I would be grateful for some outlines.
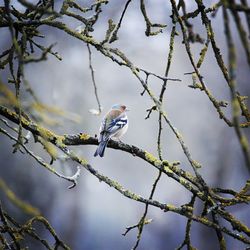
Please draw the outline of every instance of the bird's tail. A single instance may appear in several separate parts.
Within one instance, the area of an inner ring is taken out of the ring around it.
[[[105,156],[104,155],[105,149],[108,143],[108,140],[104,140],[106,141],[101,141],[99,144],[98,148],[96,150],[94,155],[95,157],[99,155],[101,157]]]

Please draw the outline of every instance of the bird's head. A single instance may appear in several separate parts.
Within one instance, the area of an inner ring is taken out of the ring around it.
[[[116,104],[112,106],[112,110],[119,110],[123,112],[128,111],[130,110],[124,105],[122,104]]]

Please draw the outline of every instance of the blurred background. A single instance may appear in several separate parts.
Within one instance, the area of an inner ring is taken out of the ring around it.
[[[141,96],[143,88],[128,69],[117,65],[92,48],[92,57],[98,91],[103,111],[100,116],[94,116],[88,109],[98,109],[89,68],[88,53],[86,45],[58,30],[42,27],[41,32],[46,36],[37,40],[46,46],[56,42],[54,49],[62,56],[63,60],[59,61],[51,55],[45,62],[29,64],[25,68],[25,77],[43,103],[65,110],[78,122],[67,119],[58,118],[58,124],[49,127],[58,134],[69,134],[86,133],[93,136],[98,133],[102,117],[114,103],[126,104],[131,110],[129,114],[129,130],[122,140],[124,143],[131,144],[157,155],[158,114],[153,112],[150,119],[144,120],[147,115],[146,109],[154,105],[147,95]],[[133,230],[123,237],[126,227],[137,224],[144,211],[144,205],[124,197],[119,193],[83,170],[76,188],[67,190],[68,183],[51,174],[26,155],[19,152],[13,154],[12,142],[0,133],[0,176],[20,198],[38,208],[55,229],[57,233],[68,245],[77,250],[94,249],[131,249],[136,240],[137,231]],[[164,107],[169,118],[182,135],[194,158],[204,166],[200,171],[207,183],[215,187],[228,188],[239,190],[249,177],[235,132],[222,121],[203,92],[188,87],[192,82],[192,76],[183,74],[192,71],[181,36],[176,37],[172,64],[169,77],[182,79],[181,82],[168,82],[164,103]],[[160,75],[164,75],[169,47],[169,42],[172,25],[170,17],[171,13],[170,2],[161,0],[156,1],[150,0],[145,2],[151,22],[168,24],[163,33],[152,37],[145,37],[145,22],[139,8],[139,1],[131,1],[118,34],[119,40],[111,45],[122,50],[136,66]],[[87,159],[94,168],[118,182],[126,188],[147,198],[158,173],[152,166],[129,154],[108,148],[104,158],[93,157],[96,146],[82,146],[70,147],[79,155]],[[173,213],[164,213],[158,209],[150,207],[147,218],[154,219],[150,225],[145,226],[140,244],[139,249],[176,249],[184,239],[186,219]],[[230,101],[228,88],[219,69],[210,46],[201,70],[205,82],[217,99]],[[171,179],[163,176],[156,190],[154,199],[179,206],[190,201],[190,194],[181,186]],[[163,157],[169,161],[180,160],[182,169],[192,171],[178,142],[168,127],[164,123],[163,136]],[[231,20],[237,52],[238,69],[237,73],[238,89],[243,95],[249,95],[250,90],[249,83],[250,74],[243,48],[233,22]],[[110,17],[117,23],[127,1],[112,1],[103,8],[103,12],[92,36],[103,41]],[[195,247],[202,250],[219,248],[214,231],[194,223],[191,232],[191,238]],[[217,41],[226,62],[227,55],[222,16],[220,10],[212,21]],[[28,219],[14,206],[9,202],[4,193],[0,192],[0,197],[6,210],[20,221]],[[70,161],[64,162],[56,161],[54,165],[60,173],[71,176],[76,170],[76,164]],[[249,211],[238,206],[232,212],[250,227]],[[0,46],[1,52],[9,47],[10,35],[8,30],[1,28]],[[205,31],[199,18],[191,20],[195,31],[205,38]],[[158,96],[162,82],[150,76],[149,85]],[[33,143],[28,147],[49,161],[48,157],[41,146]],[[226,237],[228,249],[244,249],[243,245]],[[192,47],[196,62],[203,45],[196,42]],[[81,24],[70,18],[63,18],[70,28],[75,28]],[[186,1],[188,11],[197,9],[194,1]],[[24,103],[29,101],[29,94],[22,88],[21,95]],[[9,72],[1,70],[1,80],[6,83]],[[224,109],[227,116],[231,117],[231,106]],[[92,1],[78,1],[83,7]],[[33,249],[44,249],[34,244]],[[45,230],[44,237],[50,237]],[[16,8],[21,8],[17,3]]]

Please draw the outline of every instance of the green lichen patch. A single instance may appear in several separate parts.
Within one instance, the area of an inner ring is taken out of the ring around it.
[[[163,163],[150,153],[146,151],[145,152],[145,157],[147,161],[151,163],[155,166],[160,167],[162,164]]]
[[[79,137],[81,140],[85,140],[84,141],[89,139],[90,137],[91,136],[85,133],[81,133]]]

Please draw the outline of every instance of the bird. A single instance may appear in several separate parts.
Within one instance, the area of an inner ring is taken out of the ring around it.
[[[105,149],[108,143],[108,142],[111,138],[115,138],[119,140],[126,132],[128,128],[128,120],[126,112],[130,110],[124,105],[120,104],[116,104],[111,107],[111,108],[109,112],[105,115],[102,121],[100,128],[100,135],[98,140],[99,144],[94,154],[95,157],[99,155],[101,157],[105,156],[104,155]]]

